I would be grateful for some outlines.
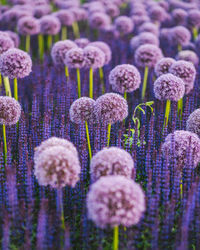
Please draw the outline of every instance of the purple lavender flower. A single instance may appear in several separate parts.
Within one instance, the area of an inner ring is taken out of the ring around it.
[[[132,19],[126,16],[120,16],[116,18],[114,22],[114,25],[116,29],[120,34],[124,35],[128,34],[132,32],[134,28],[134,25]]]
[[[200,136],[200,109],[197,109],[193,111],[188,118],[186,124],[186,130],[194,133],[198,135],[199,138]]]
[[[185,85],[182,79],[173,75],[169,73],[162,75],[154,82],[154,89],[155,97],[160,100],[164,100],[177,101],[181,99],[184,95],[185,91]]]
[[[175,25],[184,25],[186,23],[187,13],[185,10],[178,8],[176,9],[174,9],[171,14],[172,14],[172,18]]]
[[[91,46],[89,45],[84,48],[85,65],[88,68],[92,68],[94,69],[103,67],[103,66],[105,63],[105,55],[102,51],[102,50],[94,46]]]
[[[113,68],[109,75],[109,82],[112,86],[113,89],[121,93],[127,92],[131,92],[139,88],[139,87],[141,83],[141,77],[139,72],[135,66],[128,64],[117,65],[114,69]]]
[[[199,28],[200,26],[200,11],[197,9],[193,9],[189,11],[188,10],[187,21],[187,22],[190,27],[194,27]]]
[[[79,48],[73,48],[71,49],[65,54],[64,63],[68,68],[83,68],[85,65],[85,60],[84,53],[83,49]]]
[[[10,49],[14,48],[14,43],[10,37],[6,34],[4,35],[0,35],[0,55],[9,50]]]
[[[183,26],[177,26],[170,29],[170,36],[171,36],[170,38],[172,43],[176,45],[182,45],[180,46],[186,45],[190,42],[191,36],[191,34],[189,30]]]
[[[112,55],[112,53],[110,48],[105,42],[99,41],[95,41],[97,42],[92,42],[88,45],[94,46],[100,49],[105,55],[105,65],[109,63],[111,59]]]
[[[145,210],[145,199],[144,194],[141,188],[137,183],[122,176],[107,176],[99,179],[98,181],[91,185],[90,191],[87,195],[87,202],[88,216],[97,226],[101,228],[106,228],[107,226],[114,227],[120,225],[128,227],[134,225],[138,223],[142,215]]]
[[[185,85],[185,91],[187,95],[193,88],[196,75],[196,70],[194,66],[191,62],[183,61],[185,60],[181,60],[173,63],[169,69],[169,72],[180,78],[184,81]]]
[[[77,46],[81,48],[85,48],[90,42],[87,38],[79,38],[74,41],[77,45]]]
[[[195,168],[200,161],[200,140],[197,135],[191,132],[187,131],[180,130],[176,130],[172,135],[172,133],[168,135],[165,139],[165,141],[162,146],[163,157],[165,158],[168,157],[172,157],[172,154],[175,155],[177,168],[180,170],[182,170],[186,164],[187,160],[187,156],[188,152],[191,152],[193,157],[193,166],[191,167]],[[176,151],[172,152],[172,137],[174,138],[175,144],[175,150]]]
[[[40,20],[41,33],[43,34],[50,35],[55,35],[60,31],[61,25],[59,19],[52,15],[45,15],[47,16],[43,16]]]
[[[7,30],[4,32],[7,33],[11,39],[14,43],[14,47],[17,47],[15,48],[19,47],[20,41],[20,39],[17,33]]]
[[[98,121],[110,124],[113,124],[118,121],[123,121],[128,115],[128,107],[127,102],[123,97],[118,94],[112,93],[108,93],[101,96],[96,100],[94,108],[94,112],[96,116]]]
[[[183,50],[179,52],[176,57],[177,60],[182,60],[187,61],[192,63],[196,66],[198,66],[199,60],[198,56],[197,55],[194,51],[190,50]]]
[[[33,17],[27,16],[29,17],[26,17],[20,18],[17,24],[17,29],[20,34],[25,35],[34,35],[39,33],[40,31],[40,24],[38,20]]]
[[[14,125],[15,124],[19,121],[21,114],[21,106],[18,101],[17,101],[13,98],[5,96],[0,96],[0,124],[10,125]]]
[[[143,24],[138,28],[138,31],[139,33],[144,32],[149,32],[155,35],[156,36],[158,36],[159,32],[159,30],[158,26],[150,22],[147,22]]]
[[[63,40],[65,41],[60,41],[55,43],[52,48],[51,51],[51,56],[54,63],[54,64],[59,65],[63,65],[64,63],[65,56],[68,51],[73,48],[76,48],[77,46],[73,41],[69,40]]]
[[[32,70],[32,61],[29,55],[25,52],[19,49],[15,48],[14,49],[10,49],[1,55],[0,60],[0,71],[2,74],[3,75],[9,77],[10,79],[19,78],[23,78],[29,75]]]
[[[154,45],[150,44],[145,44],[147,45],[142,45],[138,47],[136,51],[134,56],[135,62],[137,66],[142,68],[146,67],[153,68],[155,65],[163,56],[162,52],[160,48]]]
[[[107,14],[98,12],[96,12],[91,15],[90,15],[88,20],[89,22],[89,24],[92,28],[102,30],[104,29],[111,24],[111,20],[109,16]]]
[[[125,177],[130,179],[133,177],[134,171],[134,163],[132,158],[130,154],[124,150],[116,147],[112,147],[108,148],[104,148],[104,149],[100,151],[92,157],[90,167],[90,172],[92,181],[97,181],[100,177],[104,176],[113,175],[121,175]]]
[[[65,10],[60,10],[54,13],[54,14],[59,20],[61,24],[62,25],[67,26],[71,26],[75,20],[74,21],[74,16],[72,12],[68,10],[63,9]]]
[[[154,70],[157,77],[161,76],[161,75],[169,73],[169,70],[170,66],[176,61],[173,58],[165,57],[163,58],[156,63],[155,68]]]

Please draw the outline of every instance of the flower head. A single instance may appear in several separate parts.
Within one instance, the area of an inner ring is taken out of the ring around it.
[[[85,59],[83,49],[79,48],[73,48],[67,52],[65,56],[64,63],[66,65],[70,68],[83,68],[85,64]]]
[[[111,20],[109,16],[107,14],[100,12],[97,12],[93,13],[93,14],[89,16],[89,22],[90,26],[96,29],[102,30],[104,29],[111,24]]]
[[[193,10],[189,10],[188,13],[187,18],[187,22],[190,27],[194,27],[199,28],[200,26],[200,11],[197,9],[191,9]]]
[[[173,58],[165,57],[163,58],[156,63],[155,68],[154,70],[157,77],[158,77],[164,74],[169,73],[169,70],[170,66],[176,61]]]
[[[20,34],[25,35],[34,35],[39,33],[40,31],[40,24],[38,20],[33,17],[29,16],[21,18],[20,18],[17,24],[17,29]]]
[[[60,31],[61,25],[61,24],[58,18],[52,15],[45,15],[47,16],[43,16],[40,20],[40,25],[41,33],[47,35],[55,35]]]
[[[159,39],[153,34],[149,32],[143,32],[141,33],[137,36],[133,37],[130,42],[130,45],[133,50],[137,49],[139,46],[147,44],[152,44],[158,46],[159,46]]]
[[[114,22],[114,25],[116,29],[119,33],[124,35],[128,34],[132,32],[134,28],[134,25],[132,19],[126,16],[120,16],[116,18]]]
[[[60,10],[54,13],[54,14],[59,20],[61,24],[61,25],[66,26],[71,26],[73,24],[74,20],[74,16],[72,12],[68,10],[64,9],[62,10]]]
[[[171,14],[172,14],[172,17],[174,24],[179,25],[184,25],[186,21],[187,16],[187,12],[184,10],[180,8],[177,8],[173,10]]]
[[[7,33],[11,39],[14,43],[14,47],[17,47],[15,48],[19,47],[20,41],[19,35],[16,33],[12,31],[8,30],[6,30],[5,33]]]
[[[198,135],[199,139],[200,137],[200,109],[197,109],[193,111],[188,118],[186,124],[186,130],[187,130],[194,133]]]
[[[198,65],[199,61],[199,59],[197,55],[194,51],[190,50],[183,50],[181,51],[177,54],[176,59],[181,60],[187,61],[192,63],[196,66]]]
[[[149,10],[148,13],[151,19],[151,20],[159,22],[163,22],[165,19],[167,15],[166,11],[161,7],[157,5],[153,5]]]
[[[95,41],[97,42],[91,42],[90,45],[93,46],[94,46],[100,49],[105,55],[105,64],[108,64],[110,62],[112,55],[112,53],[110,48],[105,42],[99,41]]]
[[[191,34],[189,30],[183,26],[176,26],[170,29],[170,39],[173,44],[178,45],[182,45],[180,46],[186,45],[190,42],[191,36]]]
[[[46,4],[41,5],[35,6],[34,7],[33,12],[33,16],[36,18],[40,18],[51,13],[51,9],[50,5]]]
[[[7,35],[7,34],[3,35],[0,35],[0,55],[12,48],[14,48],[14,43],[12,39],[8,36]]]
[[[74,41],[77,45],[77,46],[81,48],[85,48],[90,42],[87,38],[79,38]]]
[[[144,32],[149,32],[157,36],[158,36],[159,32],[159,30],[158,26],[150,22],[146,22],[140,26],[138,30],[139,33]]]
[[[97,46],[91,46],[89,45],[84,48],[85,65],[88,68],[92,68],[94,69],[102,67],[105,63],[105,55],[102,50],[96,47]]]

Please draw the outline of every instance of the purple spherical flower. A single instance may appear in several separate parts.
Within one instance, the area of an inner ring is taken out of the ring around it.
[[[71,11],[63,9],[64,10],[60,10],[54,13],[54,14],[59,20],[61,24],[62,25],[67,26],[71,26],[75,20],[73,13]]]
[[[35,161],[34,169],[34,173],[40,185],[44,185],[45,186],[49,185],[54,188],[62,188],[66,186],[67,185],[73,187],[74,187],[79,180],[80,169],[80,165],[78,157],[69,150],[62,146],[57,145],[48,148],[43,151],[38,157],[36,163]]]
[[[33,12],[33,16],[36,18],[40,18],[51,13],[51,7],[47,4],[43,4],[45,5],[34,6]]]
[[[108,148],[104,148],[104,149],[100,151],[92,157],[90,167],[90,172],[92,181],[97,181],[100,177],[104,176],[113,175],[121,175],[131,179],[133,177],[134,173],[134,163],[132,158],[130,154],[124,150],[116,147],[112,147]]]
[[[74,41],[77,45],[77,46],[81,48],[85,48],[90,42],[87,38],[79,38]]]
[[[133,50],[137,49],[139,46],[147,44],[152,44],[158,46],[159,46],[159,39],[153,34],[149,32],[143,32],[141,33],[137,36],[133,37],[130,42],[130,45]]]
[[[143,24],[139,27],[138,32],[138,33],[145,32],[149,32],[155,35],[156,36],[158,36],[159,32],[159,30],[158,26],[150,22],[147,22]]]
[[[175,27],[170,29],[170,38],[172,43],[176,45],[182,45],[180,46],[186,45],[190,42],[191,36],[191,34],[189,30],[183,26],[177,26]]]
[[[141,77],[139,72],[135,66],[128,64],[117,65],[114,69],[113,68],[109,75],[109,82],[112,86],[113,89],[121,93],[127,92],[131,92],[139,88],[139,87],[141,83]]]
[[[143,16],[139,15],[135,15],[131,16],[131,18],[135,26],[136,27],[140,26],[145,23],[148,22],[150,22],[150,18],[146,15],[141,15]]]
[[[4,35],[0,35],[0,55],[2,55],[2,54],[10,49],[14,48],[14,43],[10,37],[6,34]]]
[[[144,194],[141,188],[137,183],[122,176],[106,176],[99,179],[98,181],[91,185],[90,191],[87,195],[87,202],[88,216],[97,226],[101,228],[105,228],[108,226],[113,227],[121,225],[128,227],[137,224],[142,216],[145,209],[145,199]]]
[[[196,70],[194,66],[191,62],[183,61],[185,60],[181,60],[173,63],[169,69],[169,72],[176,76],[180,78],[184,81],[185,85],[185,91],[187,95],[193,88],[196,75]]]
[[[169,73],[162,75],[154,82],[154,93],[156,98],[160,100],[166,100],[177,101],[181,99],[184,95],[185,91],[185,85],[182,79],[173,75]]]
[[[90,15],[88,20],[89,22],[89,24],[92,28],[102,30],[104,29],[111,24],[111,20],[109,16],[107,14],[98,12],[96,12],[91,15]]]
[[[120,12],[119,7],[112,3],[108,3],[110,4],[107,4],[105,8],[106,12],[109,16],[113,18],[114,17],[119,16]]]
[[[88,45],[94,46],[100,49],[105,55],[105,64],[108,64],[110,62],[112,55],[112,53],[110,48],[105,42],[99,41],[95,41],[97,42],[92,42]]]
[[[14,43],[14,47],[19,47],[20,41],[19,35],[16,33],[8,30],[8,32],[6,29],[5,34],[6,32]]]
[[[80,1],[78,0],[68,1],[60,0],[56,0],[55,2],[56,6],[60,9],[68,9],[76,7],[79,7],[80,3]]]
[[[116,18],[114,22],[114,25],[116,29],[119,33],[124,35],[128,34],[132,32],[134,28],[134,25],[132,19],[126,16],[120,16]]]
[[[73,48],[71,49],[67,52],[65,56],[64,63],[67,67],[72,68],[83,68],[85,65],[85,60],[84,53],[83,49],[79,48]]]
[[[21,106],[18,101],[17,101],[13,98],[5,96],[0,96],[0,124],[10,125],[14,125],[15,124],[19,121],[21,113]]]
[[[196,9],[191,9],[193,10],[188,11],[187,20],[187,22],[190,27],[194,27],[199,28],[200,26],[200,10]]]
[[[164,74],[169,73],[169,70],[170,66],[176,61],[173,58],[165,57],[163,58],[156,63],[155,68],[154,70],[157,77],[158,77]]]
[[[55,35],[60,31],[61,25],[61,24],[58,18],[52,15],[45,15],[47,16],[43,16],[40,20],[40,25],[41,33],[47,35]]]
[[[65,40],[63,41],[59,41],[54,44],[51,50],[51,56],[54,63],[54,64],[59,65],[63,65],[64,63],[65,56],[68,51],[73,48],[76,48],[77,46],[73,41],[69,40]]]
[[[154,45],[150,44],[145,44],[147,45],[142,45],[138,47],[136,51],[134,56],[135,62],[138,67],[142,67],[142,68],[146,67],[153,68],[155,65],[163,56],[162,52],[160,48]]]
[[[174,9],[171,14],[172,14],[172,17],[174,24],[179,25],[184,25],[186,23],[187,13],[185,10],[178,8],[176,9]]]
[[[187,162],[187,157],[188,153],[192,153],[192,158],[193,164],[192,168],[195,168],[200,161],[200,140],[197,135],[188,131],[178,130],[173,133],[169,134],[165,139],[165,141],[162,147],[163,156],[166,157],[168,156],[169,158],[173,156],[175,156],[176,160],[176,165],[180,171],[181,170],[185,167],[185,166]],[[173,143],[172,145],[174,139],[175,147],[175,149],[172,153]]]
[[[200,109],[197,109],[193,111],[188,118],[186,124],[186,130],[194,133],[198,135],[199,138],[200,136]]]
[[[73,12],[74,17],[76,21],[82,21],[87,19],[87,13],[84,9],[76,7],[72,7],[74,8],[70,8],[69,10],[72,14]]]
[[[30,16],[30,13],[26,11],[27,12],[23,11],[20,11],[22,10],[11,8],[13,9],[10,9],[2,14],[1,18],[1,22],[9,27],[14,28],[16,27],[16,24],[19,18],[23,16]]]
[[[26,17],[20,18],[17,24],[17,29],[20,34],[25,35],[34,35],[39,33],[40,31],[40,24],[38,20],[33,17],[27,16],[29,17]]]
[[[181,60],[188,61],[192,63],[196,66],[198,65],[199,61],[199,59],[197,55],[194,51],[190,50],[183,50],[179,52],[176,58],[176,59]]]
[[[112,43],[113,39],[118,39],[120,36],[119,32],[115,29],[114,25],[110,25],[106,27],[103,31],[104,37],[105,35],[105,40],[108,42]]]
[[[99,97],[96,101],[94,107],[94,112],[96,116],[98,121],[101,122],[113,124],[117,122],[118,121],[123,121],[128,115],[128,106],[127,102],[123,97],[118,94],[112,93],[108,93]]]
[[[23,78],[29,75],[32,70],[32,61],[28,53],[16,48],[12,49],[10,49],[1,55],[0,60],[0,71],[2,74],[3,75],[9,77],[10,79],[19,78]]]
[[[153,20],[155,22],[163,22],[165,19],[167,15],[166,11],[161,7],[157,5],[153,6],[148,10],[148,13],[152,21]]]
[[[105,55],[102,50],[94,46],[91,46],[89,45],[84,48],[85,65],[88,68],[92,68],[94,69],[103,67],[105,63]]]
[[[78,124],[79,124],[86,121],[91,122],[93,121],[95,117],[94,112],[94,108],[95,102],[93,99],[86,97],[81,97],[73,102],[70,108],[70,120],[75,123]]]

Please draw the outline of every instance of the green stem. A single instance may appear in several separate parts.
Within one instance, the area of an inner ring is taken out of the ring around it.
[[[89,133],[88,125],[87,121],[85,121],[86,135],[87,137],[88,149],[90,161],[91,161],[92,155],[91,147]]]
[[[119,240],[119,227],[117,226],[115,226],[113,230],[113,250],[118,250]]]
[[[4,85],[6,93],[6,96],[12,97],[10,85],[8,77],[4,77],[3,80],[4,78]]]
[[[89,70],[89,97],[93,99],[93,70],[91,67]]]
[[[102,88],[102,94],[106,93],[105,92],[105,88],[104,77],[103,69],[101,66],[99,69],[99,73],[100,81]]]
[[[67,38],[67,26],[63,26],[61,32],[61,38],[62,40],[66,40]]]
[[[69,71],[67,66],[65,66],[65,75],[68,80],[69,77]]]
[[[142,94],[142,102],[144,100],[147,86],[148,73],[149,69],[148,71],[148,66],[145,66],[144,77],[143,81]]]
[[[57,202],[59,203],[57,203],[59,215],[60,215],[61,223],[61,229],[65,230],[63,229],[65,229],[64,214],[63,204],[62,195],[62,188],[58,188],[57,191]]]
[[[183,197],[183,181],[182,174],[181,172],[181,176],[180,187],[180,196],[182,200]]]
[[[39,57],[41,61],[43,61],[44,53],[44,38],[42,34],[39,34],[38,37],[38,41],[39,53]]]
[[[75,38],[80,38],[80,33],[78,23],[75,21],[72,25],[72,27]]]
[[[0,72],[0,93],[1,95],[2,87],[3,87],[2,82],[2,76]]]
[[[167,100],[166,103],[165,115],[164,122],[164,128],[166,128],[168,124],[169,116],[170,112],[171,102],[170,100]]]
[[[6,133],[6,127],[4,123],[3,125],[3,134],[4,148],[4,162],[6,165],[7,161],[7,148]]]
[[[109,122],[108,126],[107,137],[107,147],[109,147],[110,143],[111,127],[111,125]]]
[[[54,38],[54,43],[59,41],[60,39],[59,33],[55,35]]]
[[[183,99],[182,97],[179,101],[178,99],[178,117],[182,120],[183,106]]]
[[[124,95],[124,99],[127,100],[127,92],[125,90]]]
[[[182,45],[178,44],[178,50],[179,52],[182,51]]]
[[[198,29],[195,27],[194,26],[192,30],[194,42],[197,38],[198,36]]]
[[[77,78],[78,92],[78,98],[82,97],[81,96],[81,82],[80,73],[80,69],[78,68],[76,69],[77,73]]]
[[[18,102],[18,85],[17,78],[14,78],[14,97]]]
[[[28,54],[30,51],[30,35],[26,35],[26,42],[25,46],[25,50]]]
[[[53,39],[52,35],[48,35],[47,38],[47,48],[49,52],[52,46],[52,37]]]

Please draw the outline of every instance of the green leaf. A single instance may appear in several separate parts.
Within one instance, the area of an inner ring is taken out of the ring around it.
[[[154,101],[150,101],[145,103],[146,106],[150,106],[154,104]]]
[[[145,116],[145,112],[140,106],[138,108],[141,112],[142,110],[142,112]]]

